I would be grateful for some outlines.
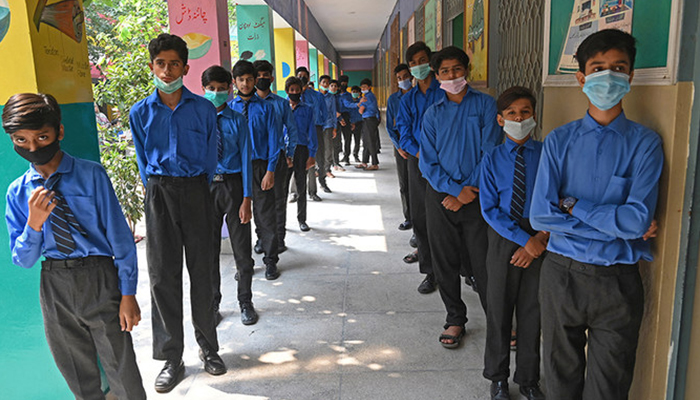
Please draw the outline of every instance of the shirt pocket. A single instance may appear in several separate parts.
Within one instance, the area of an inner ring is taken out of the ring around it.
[[[87,232],[89,227],[100,224],[100,220],[98,217],[96,202],[94,196],[64,195],[64,199],[78,222],[83,229]]]
[[[629,194],[631,179],[617,176],[612,176],[604,193],[602,200],[602,204],[611,204],[620,205],[625,203]]]
[[[207,132],[202,129],[190,129],[186,128],[181,130],[178,139],[179,144],[178,147],[178,152],[185,160],[198,164],[207,158],[208,142],[208,137]]]

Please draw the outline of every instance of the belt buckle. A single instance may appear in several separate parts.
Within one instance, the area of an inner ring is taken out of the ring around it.
[[[221,174],[215,174],[213,177],[213,182],[223,182],[224,180],[224,176]]]

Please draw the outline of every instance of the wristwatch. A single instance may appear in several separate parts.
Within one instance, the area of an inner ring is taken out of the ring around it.
[[[560,210],[565,213],[569,213],[572,207],[576,204],[577,200],[576,198],[570,196],[565,198],[564,198],[560,206]]]

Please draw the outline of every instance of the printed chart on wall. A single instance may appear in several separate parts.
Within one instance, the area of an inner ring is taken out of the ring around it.
[[[488,69],[488,14],[489,0],[467,0],[465,6],[465,13],[466,51],[470,59],[470,69],[468,81],[476,87],[482,87],[486,86]]]
[[[576,0],[573,7],[568,33],[557,68],[557,73],[575,73],[578,69],[578,63],[575,56],[576,50],[581,42],[591,34],[606,29],[618,29],[630,33],[632,28],[633,0]]]

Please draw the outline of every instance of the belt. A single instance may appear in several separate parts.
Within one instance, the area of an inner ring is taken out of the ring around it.
[[[590,275],[605,276],[623,275],[638,272],[638,264],[622,264],[620,263],[607,266],[580,262],[568,257],[549,251],[545,259],[553,261],[557,264],[570,270]]]
[[[89,256],[84,258],[62,259],[56,259],[46,258],[46,260],[42,261],[42,269],[46,270],[59,269],[90,268],[106,263],[113,263],[113,258],[108,256]]]
[[[192,182],[206,181],[206,175],[202,175],[191,177],[166,176],[159,175],[150,175],[148,179],[150,180],[152,179],[161,182],[166,183],[179,184],[194,183]]]
[[[234,173],[232,174],[215,174],[213,178],[213,182],[222,182],[226,180],[240,179],[241,175],[241,173]]]

